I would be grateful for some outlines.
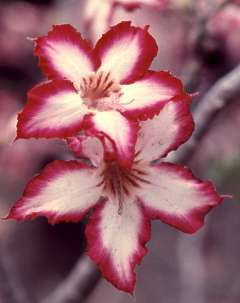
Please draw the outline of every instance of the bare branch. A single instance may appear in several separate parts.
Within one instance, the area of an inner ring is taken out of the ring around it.
[[[201,101],[194,112],[194,120],[196,125],[196,129],[193,134],[192,138],[186,143],[183,146],[176,155],[175,160],[186,163],[193,156],[195,148],[196,148],[199,142],[209,129],[211,124],[220,111],[228,105],[236,96],[240,95],[240,65],[239,65],[226,75],[217,81],[213,86],[206,94]]]
[[[219,4],[210,1],[208,5],[208,9],[206,11],[204,15],[197,16],[199,15],[195,11],[196,19],[195,30],[193,30],[194,35],[193,36],[192,49],[193,47],[193,56],[186,66],[183,72],[182,77],[183,80],[186,85],[186,89],[193,92],[196,90],[199,84],[206,55],[211,48],[211,51],[218,48],[219,43],[214,37],[210,37],[208,32],[207,27],[209,20],[227,5],[231,3],[231,0],[225,0]]]
[[[100,279],[100,274],[96,267],[90,260],[87,256],[82,256],[67,277],[67,278],[62,281],[53,292],[50,296],[43,300],[42,303],[79,303],[83,301],[87,297],[89,293],[94,287]]]
[[[191,302],[198,303],[205,303],[206,301],[205,284],[207,272],[204,256],[202,254],[204,247],[204,241],[206,229],[204,229],[193,237],[183,234],[179,234],[179,236],[176,247],[178,260],[180,277],[181,285],[179,299],[179,303]]]
[[[1,283],[0,294],[0,302],[9,303],[28,303],[32,302],[25,292],[25,290],[21,284],[15,271],[14,264],[11,259],[11,258],[7,252],[6,253],[4,247],[0,246],[1,249],[0,254],[0,279]]]
[[[197,107],[194,114],[196,129],[192,138],[183,147],[180,153],[177,154],[176,161],[181,161],[187,164],[193,157],[201,140],[211,127],[212,123],[220,112],[237,96],[240,95],[240,65],[216,82],[203,98]],[[185,235],[180,235],[177,244],[177,248],[179,263],[179,267],[181,278],[181,291],[179,301],[182,302],[190,302],[203,303],[206,301],[205,294],[205,286],[204,282],[207,274],[207,270],[202,251],[204,243],[204,239],[206,228],[193,238],[188,237]]]

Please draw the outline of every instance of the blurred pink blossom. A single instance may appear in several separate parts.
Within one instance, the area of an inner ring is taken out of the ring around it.
[[[220,40],[225,50],[228,55],[229,59],[236,63],[240,60],[240,51],[239,53],[240,45],[240,7],[235,5],[228,5],[211,19],[208,25],[208,30],[210,34]]]
[[[120,6],[130,11],[141,6],[141,5],[152,6],[156,7],[159,9],[165,8],[168,4],[170,0],[87,0],[85,4],[85,10],[84,15],[86,26],[88,30],[93,41],[95,41],[100,38],[102,34],[106,32],[111,24],[112,24],[112,20],[115,13],[115,9]]]

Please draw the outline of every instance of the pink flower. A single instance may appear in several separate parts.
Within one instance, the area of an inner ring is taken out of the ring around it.
[[[62,221],[72,222],[79,221],[89,210],[93,209],[91,217],[86,229],[86,234],[88,245],[88,254],[99,266],[104,277],[121,290],[133,293],[136,278],[135,269],[147,251],[145,244],[150,238],[150,219],[158,219],[186,233],[194,233],[203,225],[204,217],[210,209],[222,202],[222,198],[218,195],[210,182],[197,180],[188,169],[182,166],[154,160],[165,157],[170,151],[174,150],[189,138],[193,130],[193,121],[189,110],[189,106],[185,101],[173,100],[165,104],[160,113],[150,120],[141,122],[135,152],[134,163],[130,169],[119,165],[114,161],[107,160],[104,150],[108,153],[112,141],[106,140],[104,149],[101,141],[95,137],[85,137],[73,138],[69,139],[70,147],[80,156],[88,158],[93,164],[84,164],[78,161],[55,161],[46,168],[28,184],[22,198],[11,209],[8,219],[25,220],[44,215],[52,224]]]
[[[122,22],[115,26],[101,38],[93,49],[71,25],[56,25],[46,36],[36,39],[35,55],[39,57],[40,66],[50,80],[33,88],[28,94],[28,101],[23,111],[18,117],[17,138],[28,138],[32,137],[39,138],[65,138],[78,135],[80,131],[102,138],[108,138],[114,145],[115,152],[120,163],[127,166],[132,163],[138,128],[138,121],[151,118],[160,111],[164,104],[170,100],[178,99],[187,101],[192,98],[185,94],[181,81],[175,78],[166,72],[159,72],[147,71],[157,52],[157,46],[154,39],[148,32],[147,27],[143,29],[131,26],[130,22]]]
[[[89,31],[92,38],[95,42],[102,34],[102,33],[106,32],[111,24],[115,9],[117,6],[121,6],[128,10],[131,10],[137,8],[141,5],[145,5],[152,6],[156,7],[160,9],[165,8],[169,2],[169,0],[87,0],[85,6],[85,10],[84,15],[86,26]]]
[[[229,60],[235,63],[239,63],[240,57],[239,53],[240,37],[240,5],[229,4],[212,17],[208,23],[208,30],[210,35],[219,40],[219,44],[225,51]]]

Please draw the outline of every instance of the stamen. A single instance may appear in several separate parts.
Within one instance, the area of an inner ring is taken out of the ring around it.
[[[134,98],[128,102],[125,102],[119,104],[121,105],[128,105],[134,102],[135,99]]]
[[[116,168],[116,172],[115,185],[117,194],[118,202],[118,215],[121,215],[123,210],[123,197],[122,180],[123,182],[122,178],[121,173],[117,165]]]
[[[119,100],[121,96],[121,86],[117,82],[112,79],[110,72],[105,73],[102,71],[93,73],[88,76],[83,78],[79,86],[80,90],[81,97],[85,100],[85,104],[90,108],[94,108],[101,111],[115,109],[119,107]]]
[[[141,185],[145,183],[145,184],[150,182],[146,179],[147,174],[141,167],[135,166],[130,170],[120,167],[116,162],[112,162],[107,164],[101,175],[104,181],[104,190],[114,197],[113,199],[118,203],[118,215],[122,215],[124,206],[124,203],[126,203],[126,199],[130,199],[133,195],[135,190],[141,187]]]
[[[120,188],[120,192],[118,194],[118,215],[122,215],[123,209],[123,198],[122,191]]]

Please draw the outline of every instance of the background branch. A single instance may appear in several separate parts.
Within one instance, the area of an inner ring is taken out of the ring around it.
[[[18,276],[16,272],[15,265],[13,261],[9,255],[5,250],[4,247],[0,246],[0,279],[1,283],[0,288],[0,302],[5,303],[30,303],[32,302],[28,296],[27,295],[25,290],[21,284],[18,278]]]
[[[208,91],[199,104],[196,109],[194,115],[196,125],[196,129],[191,139],[183,146],[185,148],[176,157],[177,162],[181,161],[185,164],[189,163],[193,157],[201,140],[210,129],[212,124],[220,112],[225,109],[234,98],[240,94],[240,65],[215,83],[212,88]],[[179,300],[180,303],[191,302],[202,303],[206,302],[206,294],[205,283],[207,275],[207,270],[204,257],[202,253],[204,245],[204,239],[207,226],[192,238],[187,235],[181,234],[180,233],[177,244],[177,249],[179,268],[182,286]]]
[[[85,255],[81,257],[77,263],[76,263],[66,279],[63,280],[56,288],[50,296],[43,300],[41,303],[79,303],[86,299],[88,295],[94,288],[101,277],[100,273],[97,269],[95,265],[90,261],[89,257]]]
[[[208,9],[206,10],[205,14],[199,16],[195,10],[196,19],[195,30],[193,31],[192,52],[192,57],[188,63],[187,63],[182,75],[182,79],[186,86],[186,90],[194,93],[198,86],[201,81],[200,80],[202,75],[202,71],[210,51],[213,52],[214,48],[216,51],[219,47],[218,43],[214,37],[209,36],[207,28],[209,20],[217,14],[221,10],[227,5],[231,3],[231,0],[226,0],[217,5],[214,1],[209,1],[208,5]]]
[[[195,110],[193,114],[196,128],[190,140],[187,141],[179,151],[174,159],[176,161],[186,163],[194,156],[194,152],[200,141],[207,132],[211,126],[219,112],[227,106],[234,98],[240,94],[240,64],[237,67],[217,81],[209,90],[202,99],[199,103]]]

